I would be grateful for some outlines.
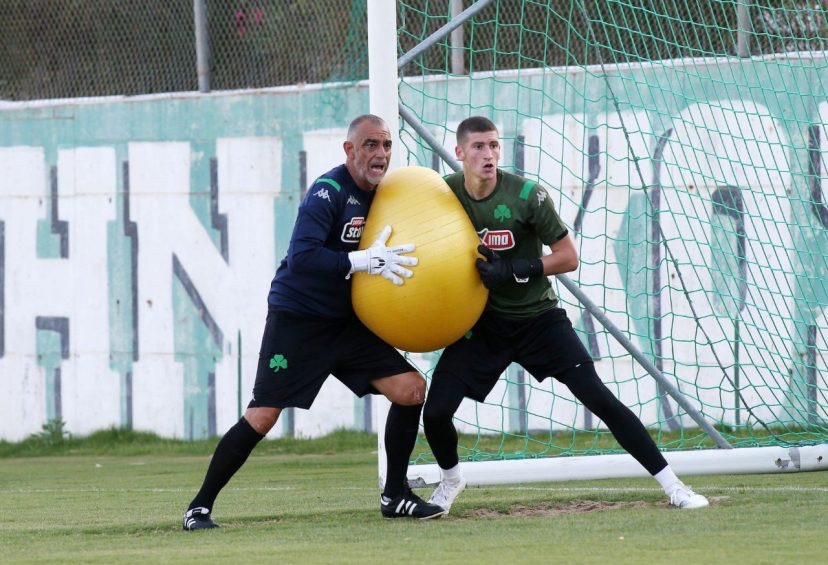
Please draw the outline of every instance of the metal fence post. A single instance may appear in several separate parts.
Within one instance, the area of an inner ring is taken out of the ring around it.
[[[209,36],[207,26],[207,13],[205,0],[193,0],[194,4],[194,17],[195,41],[197,60],[197,72],[199,92],[210,92],[210,67]]]
[[[451,70],[452,74],[462,75],[465,74],[465,67],[463,47],[464,41],[464,31],[462,26],[459,26],[452,31],[450,36],[451,50]],[[464,0],[451,0],[450,4],[451,18],[453,19],[459,16],[464,8]]]
[[[751,25],[748,2],[744,1],[740,1],[737,5],[737,55],[740,57],[750,57],[749,36],[752,26]]]

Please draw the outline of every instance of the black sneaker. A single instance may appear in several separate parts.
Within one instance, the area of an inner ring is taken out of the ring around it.
[[[210,509],[202,507],[197,507],[189,510],[184,514],[182,526],[184,530],[194,530],[218,528],[220,526],[213,521],[210,515]]]
[[[436,505],[427,503],[411,491],[409,487],[406,487],[405,491],[400,495],[393,499],[381,496],[381,512],[384,517],[388,518],[409,517],[424,520],[428,519],[439,518],[445,514],[445,510],[441,507]]]

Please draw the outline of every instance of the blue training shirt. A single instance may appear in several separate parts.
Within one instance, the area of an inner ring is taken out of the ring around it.
[[[351,278],[347,276],[351,266],[347,253],[357,249],[374,192],[361,190],[355,183],[344,164],[323,174],[309,188],[299,208],[286,257],[281,262],[272,281],[268,301],[271,307],[305,315],[334,318],[341,318],[353,315],[351,299]]]

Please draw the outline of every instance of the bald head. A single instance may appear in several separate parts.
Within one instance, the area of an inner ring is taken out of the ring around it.
[[[346,167],[357,185],[364,190],[373,190],[380,183],[388,169],[390,162],[392,142],[390,132],[384,120],[374,114],[365,114],[354,119],[349,126],[347,138],[343,145],[346,155]]]
[[[383,119],[378,116],[371,114],[364,114],[353,119],[349,126],[347,134],[347,139],[354,142],[354,138],[358,133],[363,125],[373,126],[377,129],[382,129],[386,130],[388,129]]]

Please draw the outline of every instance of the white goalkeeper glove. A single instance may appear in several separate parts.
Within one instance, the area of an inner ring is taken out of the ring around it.
[[[419,260],[415,257],[406,257],[399,254],[412,252],[416,246],[412,243],[399,245],[392,247],[385,247],[392,230],[390,225],[386,225],[371,246],[363,250],[351,252],[347,255],[351,263],[349,274],[359,271],[374,275],[379,274],[396,285],[402,285],[404,281],[401,277],[409,278],[413,275],[412,271],[401,265],[414,266]]]

